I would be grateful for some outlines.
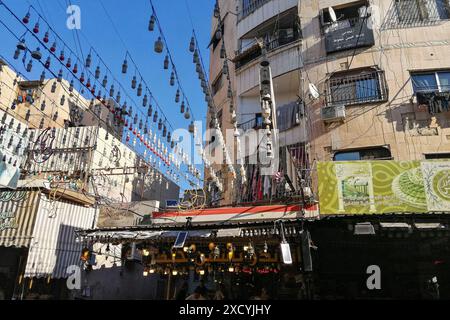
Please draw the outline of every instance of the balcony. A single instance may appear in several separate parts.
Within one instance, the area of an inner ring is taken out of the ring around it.
[[[254,129],[254,130],[261,129],[263,124],[263,119],[261,114],[256,114],[254,118],[240,124],[238,124],[238,128],[246,132],[246,131]]]
[[[241,6],[241,10],[239,12],[238,19],[239,21],[243,19],[248,16],[267,3],[271,1],[272,0],[242,0]]]
[[[388,90],[385,79],[384,72],[374,67],[370,67],[336,73],[327,80],[326,101],[327,106],[346,105],[344,106],[381,102],[387,101],[388,97]]]
[[[437,91],[431,92],[432,91],[425,92],[418,92],[416,93],[418,105],[426,105],[430,114],[434,114],[446,112],[450,111],[450,91],[445,91],[441,92]]]
[[[348,19],[337,22],[324,29],[325,39],[325,46],[327,54],[341,51],[363,47],[369,47],[375,45],[373,31],[369,26],[369,18],[351,18],[353,19]]]

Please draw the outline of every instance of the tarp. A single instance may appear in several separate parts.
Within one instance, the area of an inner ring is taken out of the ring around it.
[[[320,214],[324,215],[331,214],[368,214],[403,213],[450,212],[450,160],[434,160],[432,161],[364,161],[322,162],[318,164]]]

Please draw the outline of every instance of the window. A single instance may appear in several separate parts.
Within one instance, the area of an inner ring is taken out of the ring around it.
[[[432,91],[445,92],[450,92],[450,71],[437,71],[435,72],[413,73],[411,75],[412,82],[414,93],[421,92],[428,92]]]
[[[215,95],[217,94],[222,87],[223,85],[223,72],[221,71],[219,75],[217,77],[212,84],[212,94]]]
[[[366,68],[349,72],[337,73],[330,77],[328,81],[328,87],[329,91],[327,97],[327,105],[347,105],[368,103],[386,101],[388,97],[387,87],[384,76],[384,72],[373,68]]]
[[[371,160],[391,160],[392,158],[390,150],[384,147],[374,147],[376,148],[354,149],[356,150],[340,151],[334,154],[334,161],[348,161]]]

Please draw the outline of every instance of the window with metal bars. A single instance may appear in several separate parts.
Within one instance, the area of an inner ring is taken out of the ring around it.
[[[327,106],[338,105],[353,105],[378,102],[387,101],[388,97],[388,91],[384,74],[384,72],[375,68],[365,68],[357,70],[336,73],[327,80]]]

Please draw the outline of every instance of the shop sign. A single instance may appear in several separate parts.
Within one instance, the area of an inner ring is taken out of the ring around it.
[[[0,212],[0,231],[6,230],[9,229],[17,229],[18,227],[17,223],[16,222],[15,213],[13,212]]]
[[[318,164],[319,192],[320,214],[368,214],[403,213],[450,212],[450,160],[434,160],[432,161],[364,161],[342,162],[322,162]]]

